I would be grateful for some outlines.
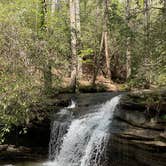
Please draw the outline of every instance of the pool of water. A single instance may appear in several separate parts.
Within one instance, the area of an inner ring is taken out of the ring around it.
[[[40,161],[42,162],[39,161],[37,162],[25,162],[13,163],[3,164],[1,165],[0,163],[0,166],[40,166],[44,165],[45,162]]]
[[[25,161],[23,162],[22,160],[22,162],[14,163],[2,163],[4,164],[0,163],[0,166],[55,166],[55,162],[45,161],[32,162],[28,161],[29,162]]]

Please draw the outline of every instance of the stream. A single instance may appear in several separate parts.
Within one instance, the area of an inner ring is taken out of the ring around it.
[[[107,161],[105,154],[106,147],[108,142],[110,126],[114,111],[120,100],[120,95],[116,96],[108,99],[104,102],[86,107],[85,114],[84,112],[78,116],[77,112],[75,113],[76,108],[78,107],[76,102],[72,100],[71,105],[67,107],[60,110],[54,117],[52,121],[51,128],[49,148],[49,152],[48,161],[32,162],[24,162],[12,164],[7,164],[3,166],[104,166]]]

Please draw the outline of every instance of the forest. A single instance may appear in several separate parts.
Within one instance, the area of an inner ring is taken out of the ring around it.
[[[22,125],[26,126],[34,116],[30,111],[31,105],[47,98],[54,98],[61,93],[77,93],[88,92],[111,91],[126,91],[146,89],[152,89],[165,87],[166,81],[166,0],[0,0],[0,141],[2,144],[5,140],[5,135],[10,132],[13,125],[18,126]]]

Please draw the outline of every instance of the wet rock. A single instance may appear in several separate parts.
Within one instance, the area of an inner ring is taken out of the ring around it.
[[[50,133],[50,121],[43,120],[45,121],[36,122],[30,124],[27,128],[25,134],[23,131],[22,133],[19,131],[22,131],[22,126],[16,127],[13,128],[11,132],[7,135],[6,136],[5,144],[4,145],[0,145],[0,162],[5,161],[3,162],[9,161],[16,162],[26,160],[26,161],[30,160],[31,161],[35,161],[41,159],[47,159],[48,155],[48,148]]]
[[[163,90],[149,91],[151,90],[146,91],[142,91],[129,93],[128,94],[123,96],[120,102],[121,108],[129,110],[137,110],[145,112],[146,110],[146,113],[150,113],[153,117],[154,116],[158,113],[161,114],[166,114],[166,89],[161,89]],[[151,112],[148,112],[149,111]]]
[[[111,126],[110,133],[110,139],[108,145],[108,163],[112,166],[165,166],[166,160],[166,121],[162,120],[162,116],[166,113],[166,109],[165,105],[166,101],[165,95],[165,91],[158,91],[156,92],[147,92],[131,93],[126,95],[122,97],[121,101],[117,110],[115,111]]]
[[[42,159],[47,157],[45,151],[45,149],[40,147],[33,148],[29,148],[21,146],[10,145],[4,144],[6,145],[0,145],[0,162],[7,161],[8,161],[16,162],[24,160],[29,160],[34,161],[38,159]]]

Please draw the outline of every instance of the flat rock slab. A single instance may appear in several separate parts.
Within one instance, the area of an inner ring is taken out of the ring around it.
[[[166,90],[162,91],[152,92],[153,91],[144,92],[130,93],[122,97],[119,105],[114,114],[110,130],[110,138],[108,147],[109,155],[108,159],[111,166],[166,166],[166,120],[162,119],[163,115],[166,115]]]

